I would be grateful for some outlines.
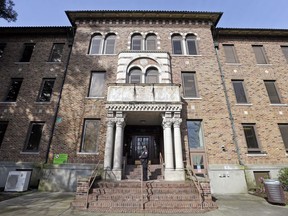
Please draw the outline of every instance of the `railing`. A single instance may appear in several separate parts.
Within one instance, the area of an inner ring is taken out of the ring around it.
[[[161,151],[159,155],[161,168],[162,181],[164,178],[164,166],[165,166],[163,157],[161,153]]]
[[[88,204],[89,194],[90,190],[94,183],[96,178],[99,173],[99,166],[101,161],[99,160],[95,168],[91,174],[89,178],[89,185],[86,196],[86,202],[85,204],[87,210],[88,208]]]
[[[204,193],[200,183],[199,184],[199,180],[198,180],[196,175],[194,173],[192,169],[192,167],[188,166],[186,166],[186,170],[191,180],[195,186],[198,192],[200,203],[201,209],[203,209],[203,202],[205,201],[204,198]]]

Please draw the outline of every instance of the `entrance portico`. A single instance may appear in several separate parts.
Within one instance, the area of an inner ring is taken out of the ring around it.
[[[147,128],[157,127],[161,129],[161,133],[158,133],[157,137],[161,136],[159,141],[154,143],[160,154],[162,153],[164,161],[164,179],[170,181],[185,180],[182,150],[181,133],[180,126],[182,121],[181,114],[182,104],[178,101],[164,103],[160,102],[151,104],[152,103],[135,102],[135,96],[134,98],[134,103],[120,103],[116,101],[107,104],[106,107],[108,109],[107,122],[107,129],[105,149],[104,168],[106,172],[106,178],[121,180],[123,175],[123,159],[129,152],[131,148],[136,148],[127,143],[126,139],[124,143],[125,133],[125,126],[130,128],[129,132],[133,131],[133,127],[137,127],[141,129],[144,125]],[[153,87],[155,93],[167,94],[172,93],[172,99],[173,97],[173,93],[179,92],[179,86],[175,85],[169,86],[170,91],[167,91],[166,86],[159,86],[163,89],[161,89],[155,83],[154,85],[138,86],[129,86],[132,91],[139,90],[138,87],[142,89],[146,87],[147,89],[141,92],[146,92]],[[155,136],[149,132],[140,134],[135,132],[130,138],[134,142],[143,142],[149,143]],[[122,88],[118,93],[122,91],[129,95],[129,88],[124,92]],[[113,87],[129,87],[124,85],[122,86],[117,85]],[[154,163],[159,155],[159,154],[154,157]],[[121,94],[118,94],[118,99],[121,98]],[[112,86],[109,90],[113,92],[113,88]],[[145,97],[143,94],[142,101]],[[130,148],[126,148],[128,144]]]

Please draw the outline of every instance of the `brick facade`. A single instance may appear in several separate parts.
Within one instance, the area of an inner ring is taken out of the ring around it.
[[[127,51],[134,59],[130,64],[141,65],[141,58],[148,59],[148,65],[157,65],[157,52],[168,53],[171,79],[171,83],[180,86],[181,106],[181,136],[183,159],[185,165],[193,165],[193,155],[198,154],[204,155],[204,167],[201,172],[207,173],[211,181],[212,193],[229,193],[247,192],[247,188],[255,187],[254,171],[268,171],[271,178],[277,177],[277,171],[288,163],[288,158],[278,124],[287,123],[287,92],[286,79],[287,62],[281,50],[281,45],[287,45],[287,31],[246,29],[214,29],[221,15],[220,13],[201,13],[188,12],[186,19],[181,19],[181,12],[173,13],[160,12],[161,18],[154,20],[155,12],[137,12],[76,12],[66,12],[75,31],[71,53],[69,56],[67,32],[69,28],[43,28],[43,34],[36,34],[33,28],[6,29],[7,33],[1,33],[0,43],[6,43],[4,55],[0,59],[1,83],[0,96],[4,98],[12,78],[24,78],[16,103],[0,103],[1,121],[10,121],[0,148],[1,162],[26,162],[47,163],[48,168],[53,174],[53,157],[57,154],[68,154],[68,164],[64,165],[65,174],[69,175],[69,163],[76,170],[73,175],[83,168],[88,173],[90,169],[84,167],[104,160],[105,148],[107,140],[107,121],[110,114],[107,110],[109,86],[119,82],[118,77],[121,72],[117,70],[123,66],[118,55]],[[80,152],[85,118],[100,120],[97,152],[91,153]],[[106,35],[113,32],[116,36],[115,54],[90,55],[89,51],[91,38],[95,33]],[[198,55],[174,55],[172,49],[171,37],[174,33],[184,36],[191,33],[196,36]],[[144,36],[153,32],[157,38],[157,50],[153,52],[154,60],[149,57],[149,52],[142,52],[143,57],[137,59],[138,51],[131,51],[131,37],[135,32]],[[38,153],[22,153],[30,121],[45,121]],[[201,150],[189,149],[188,138],[187,120],[201,120],[205,147]],[[104,97],[96,98],[88,97],[91,78],[91,72],[106,72]],[[51,102],[47,104],[35,102],[43,78],[56,78]],[[257,138],[261,152],[254,154],[248,151],[242,124],[255,124]],[[185,98],[183,92],[183,83],[181,72],[194,72],[198,98]],[[281,104],[271,105],[263,80],[275,80],[281,97]],[[244,80],[248,100],[248,104],[237,104],[233,87],[232,80]],[[62,59],[62,63],[46,63],[53,43],[65,43]],[[29,64],[17,62],[21,55],[21,46],[27,42],[36,44]],[[239,61],[237,64],[226,63],[223,44],[233,44]],[[257,65],[252,45],[263,45],[269,64]],[[133,111],[118,110],[126,114],[126,125],[134,125],[132,118],[137,114]],[[139,112],[140,115],[157,118],[166,112]],[[164,155],[165,147],[162,131],[159,147]],[[228,191],[224,191],[222,186],[228,184]],[[61,92],[61,98],[58,111],[58,99]],[[156,125],[161,126],[163,120],[159,120]],[[62,88],[62,80],[66,80]],[[51,138],[51,130],[55,131]],[[10,37],[13,32],[18,33]],[[215,44],[219,49],[215,51]]]

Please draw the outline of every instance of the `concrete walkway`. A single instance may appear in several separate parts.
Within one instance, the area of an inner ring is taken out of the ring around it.
[[[70,204],[74,197],[75,193],[53,193],[36,192],[0,202],[0,216],[39,216],[43,215],[46,216],[85,216],[109,216],[107,215],[116,216],[138,216],[142,215],[149,216],[156,215],[160,216],[160,214],[143,214],[145,213],[137,214],[114,214],[95,213],[70,209]],[[288,206],[273,205],[268,203],[265,199],[246,194],[244,195],[222,195],[216,196],[217,201],[216,202],[219,207],[219,209],[209,212],[201,214],[181,214],[184,216],[191,215],[200,216],[267,216],[283,216],[288,215]],[[178,213],[177,216],[181,216]]]

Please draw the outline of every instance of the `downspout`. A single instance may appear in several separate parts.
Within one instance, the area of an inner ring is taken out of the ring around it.
[[[228,95],[226,86],[225,81],[225,77],[220,61],[218,51],[219,47],[218,42],[214,41],[214,46],[216,54],[218,65],[220,73],[225,97],[226,101],[227,109],[228,109],[229,117],[232,129],[233,138],[233,142],[236,148],[237,158],[238,156],[238,161],[240,165],[244,165],[243,161],[242,161],[238,143],[236,130],[235,128],[235,124],[231,108],[230,101]]]
[[[51,133],[49,139],[47,148],[45,160],[45,164],[48,164],[50,149],[53,137],[54,136],[56,123],[59,110],[62,93],[64,85],[66,78],[67,73],[70,60],[70,56],[71,56],[74,39],[74,28],[72,27],[70,27],[67,33],[68,43],[68,45],[70,48],[67,59],[65,69],[64,74],[58,99],[56,108],[55,109],[54,117],[52,125]]]

